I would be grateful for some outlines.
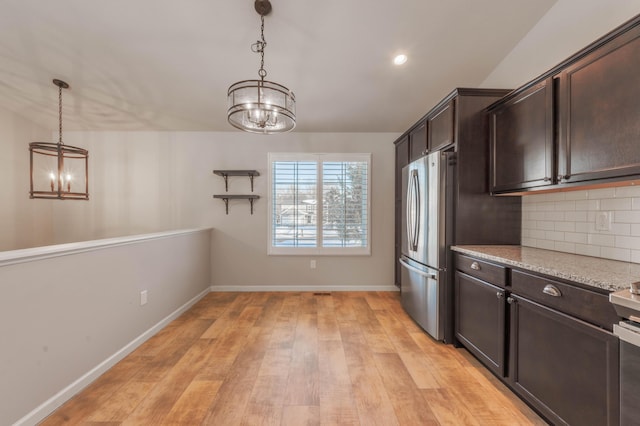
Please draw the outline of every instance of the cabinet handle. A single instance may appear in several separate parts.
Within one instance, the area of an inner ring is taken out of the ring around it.
[[[561,291],[556,287],[553,285],[549,284],[544,287],[543,292],[545,294],[555,297],[561,297],[562,295]]]
[[[497,298],[500,299],[505,295],[501,292],[499,290],[496,294]]]
[[[512,304],[516,303],[516,299],[515,299],[512,297],[508,297],[507,299],[507,303],[511,305]]]
[[[479,263],[474,261],[471,265],[471,269],[478,271],[481,269],[481,268],[479,264]]]
[[[552,181],[551,180],[551,178],[549,177],[544,177],[543,181],[548,182]]]

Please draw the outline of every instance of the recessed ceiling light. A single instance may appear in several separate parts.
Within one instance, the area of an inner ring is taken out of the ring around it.
[[[396,56],[393,61],[395,65],[401,65],[407,62],[408,57],[404,54],[400,54]]]

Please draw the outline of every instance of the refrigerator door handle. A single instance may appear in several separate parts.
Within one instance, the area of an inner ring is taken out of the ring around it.
[[[414,169],[411,172],[411,180],[408,192],[407,227],[408,239],[410,243],[410,251],[418,251],[419,226],[420,210],[420,204],[419,181],[418,171]]]
[[[436,280],[437,278],[435,274],[431,274],[419,269],[412,266],[407,263],[401,258],[400,257],[399,261],[402,266],[413,272],[415,272],[425,277]]]
[[[420,195],[419,178],[417,170],[414,174],[415,190],[414,189],[415,199],[415,216],[414,239],[414,244],[415,250],[418,250],[418,246],[420,230],[420,218],[421,213],[420,208],[421,204]]]
[[[413,243],[412,230],[413,226],[412,221],[412,210],[413,196],[412,192],[413,188],[413,184],[412,180],[410,180],[407,188],[406,201],[406,228],[405,230],[407,235],[407,239],[409,247],[409,251],[413,249]]]

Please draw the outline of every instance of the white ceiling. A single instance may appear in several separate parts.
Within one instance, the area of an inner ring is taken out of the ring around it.
[[[57,127],[57,88],[50,82],[54,77],[67,81],[72,87],[63,94],[65,130],[188,130],[233,131],[226,119],[226,92],[229,85],[241,79],[256,79],[260,56],[250,51],[250,45],[259,38],[260,19],[253,6],[253,0],[0,0],[0,105],[43,125]],[[286,85],[297,95],[298,132],[402,132],[455,87],[477,87],[557,0],[323,0],[272,0],[273,12],[265,18],[265,66],[270,80]],[[392,59],[399,51],[408,54],[409,60],[403,67],[392,66]]]

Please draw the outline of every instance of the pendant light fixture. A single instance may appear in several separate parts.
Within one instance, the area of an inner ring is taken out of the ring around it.
[[[272,8],[269,0],[255,0],[254,6],[261,19],[261,39],[251,45],[251,50],[261,56],[260,68],[258,72],[260,80],[248,80],[240,81],[230,86],[228,90],[228,120],[231,125],[243,131],[266,134],[287,132],[292,130],[296,125],[295,106],[295,96],[293,92],[283,85],[265,80],[267,73],[264,67],[264,51],[267,44],[264,37],[264,17],[270,13]]]
[[[58,87],[59,113],[59,136],[58,143],[38,142],[29,143],[30,159],[30,198],[85,200],[89,200],[88,187],[88,150],[63,144],[62,135],[62,89],[69,89],[69,84],[55,78],[52,83]]]

